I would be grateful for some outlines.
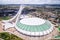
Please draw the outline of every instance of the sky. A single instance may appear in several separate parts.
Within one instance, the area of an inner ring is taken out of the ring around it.
[[[60,4],[60,0],[0,0],[0,4]]]

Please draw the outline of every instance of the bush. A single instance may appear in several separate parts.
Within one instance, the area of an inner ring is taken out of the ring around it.
[[[60,30],[60,25],[58,28],[59,32]]]
[[[11,34],[7,32],[3,32],[1,33],[0,34],[0,38],[4,39],[5,40],[22,40],[24,39],[20,38],[13,34]]]

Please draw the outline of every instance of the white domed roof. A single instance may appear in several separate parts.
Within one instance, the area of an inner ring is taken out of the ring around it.
[[[48,21],[43,19],[37,18],[25,18],[21,20],[16,23],[16,29],[20,32],[27,35],[34,36],[40,36],[48,34],[51,32],[52,32],[53,28],[53,25]]]
[[[20,21],[22,24],[31,25],[41,25],[45,23],[45,20],[38,18],[27,18],[29,19],[25,18]]]

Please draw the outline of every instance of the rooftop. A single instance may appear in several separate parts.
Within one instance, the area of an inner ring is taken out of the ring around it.
[[[20,31],[20,32],[24,32],[24,33],[29,35],[30,32],[32,33],[32,35],[34,35],[34,33],[36,33],[36,35],[39,35],[40,33],[42,33],[42,35],[44,35],[50,33],[53,30],[53,25],[49,21],[38,18],[26,18],[26,19],[19,20],[21,21],[16,23],[16,27],[18,31]],[[47,31],[49,31],[47,32]],[[38,20],[38,21],[37,20]],[[45,33],[44,32],[45,32]],[[44,34],[43,33],[44,33]]]

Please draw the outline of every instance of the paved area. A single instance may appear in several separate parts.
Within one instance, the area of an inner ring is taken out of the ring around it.
[[[3,26],[0,21],[0,32],[5,31],[3,30]]]

